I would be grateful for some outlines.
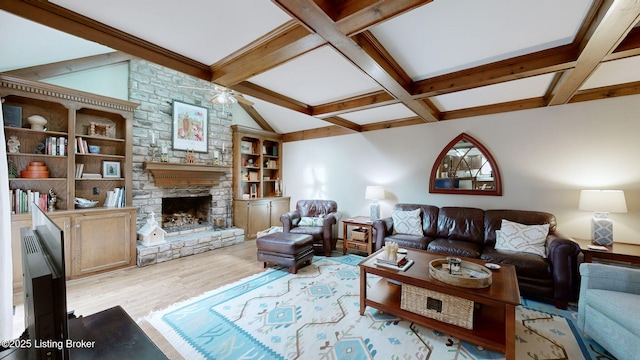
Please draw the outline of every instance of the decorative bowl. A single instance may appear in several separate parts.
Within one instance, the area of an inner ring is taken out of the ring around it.
[[[89,145],[88,148],[89,153],[100,153],[101,147],[96,145]]]
[[[75,200],[74,202],[76,207],[81,208],[90,208],[95,207],[98,202],[99,201],[95,201],[82,198],[75,198]]]
[[[28,123],[31,125],[31,129],[36,130],[44,130],[44,125],[46,125],[48,121],[43,117],[39,115],[32,115],[27,118]]]

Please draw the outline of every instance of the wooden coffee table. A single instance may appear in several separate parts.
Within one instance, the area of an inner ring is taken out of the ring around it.
[[[360,286],[360,314],[364,316],[366,305],[424,326],[429,327],[467,341],[504,354],[507,360],[515,360],[515,309],[520,303],[520,294],[514,266],[506,264],[492,273],[492,285],[486,288],[476,289],[460,287],[448,284],[431,277],[429,273],[429,261],[445,258],[446,255],[429,253],[421,250],[408,250],[407,258],[416,262],[404,272],[376,265],[375,257],[382,249],[360,262],[361,279]],[[401,309],[401,286],[387,280],[408,284],[472,301],[479,305],[473,314],[473,329],[468,329],[443,322]],[[367,274],[373,274],[383,277],[369,289],[366,280]],[[482,260],[462,258],[464,260],[484,264]]]

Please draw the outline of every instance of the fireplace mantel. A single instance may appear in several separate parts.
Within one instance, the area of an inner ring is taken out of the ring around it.
[[[172,163],[164,162],[144,162],[144,169],[151,171],[155,178],[155,182],[156,186],[205,186],[218,184],[218,179],[222,174],[231,172],[231,166],[225,166],[201,164]]]

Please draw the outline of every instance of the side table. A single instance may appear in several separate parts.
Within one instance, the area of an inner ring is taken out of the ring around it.
[[[630,263],[631,264],[640,265],[640,245],[636,244],[622,243],[615,243],[610,246],[605,246],[606,250],[596,249],[589,247],[594,245],[590,239],[579,239],[573,238],[579,244],[584,256],[584,262],[593,262],[593,259],[598,259],[603,260],[606,262]]]
[[[350,218],[343,220],[343,255],[346,254],[347,248],[352,248],[356,250],[366,251],[369,256],[372,252],[372,241],[373,223],[369,217],[365,216],[358,216],[356,217]],[[353,239],[348,237],[348,226],[365,229],[367,234],[364,240]]]

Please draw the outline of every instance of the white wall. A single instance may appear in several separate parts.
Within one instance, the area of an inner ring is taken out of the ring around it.
[[[87,70],[75,72],[46,79],[41,81],[56,85],[88,92],[96,94],[125,100],[129,99],[128,87],[129,71],[128,61],[115,64]]]
[[[577,210],[580,189],[621,189],[625,191],[629,213],[609,215],[614,222],[614,240],[621,242],[640,243],[640,186],[637,141],[640,134],[640,95],[501,114],[304,141],[286,142],[283,147],[285,194],[292,197],[291,205],[294,209],[297,199],[335,199],[344,216],[367,215],[370,201],[364,199],[365,185],[377,184],[385,186],[387,199],[381,201],[382,217],[390,216],[393,205],[399,202],[429,204],[440,206],[468,206],[490,209],[502,208],[547,211],[556,215],[560,231],[572,237],[589,238],[591,213]],[[430,171],[437,156],[445,145],[462,132],[468,133],[486,146],[494,157],[501,171],[503,183],[503,197],[433,194],[428,193]]]

